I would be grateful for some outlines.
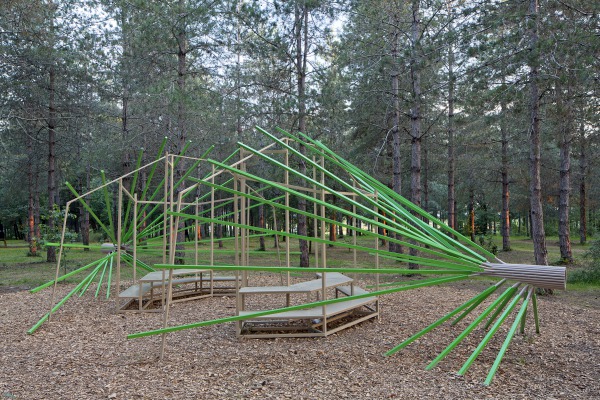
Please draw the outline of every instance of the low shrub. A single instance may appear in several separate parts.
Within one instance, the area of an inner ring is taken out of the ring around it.
[[[569,283],[600,284],[600,240],[595,240],[590,246],[590,247],[583,257],[586,261],[586,265],[583,269],[570,273],[568,279]]]

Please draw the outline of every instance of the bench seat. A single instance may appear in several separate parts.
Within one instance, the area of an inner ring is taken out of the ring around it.
[[[264,286],[246,287],[240,288],[239,293],[242,294],[276,294],[283,293],[281,294],[296,293],[310,293],[316,291],[321,290],[323,286],[323,281],[320,277],[317,279],[298,283],[287,286]],[[333,287],[353,282],[353,279],[339,273],[327,273],[325,280],[326,287]]]
[[[308,319],[323,318],[323,306],[318,306],[316,307],[291,311],[286,311],[278,313],[256,317],[250,317],[251,320],[257,320]],[[329,318],[341,313],[343,313],[367,305],[376,301],[377,297],[376,296],[358,299],[354,299],[342,302],[325,305],[325,317]],[[251,315],[260,311],[240,311],[238,315],[242,316]]]

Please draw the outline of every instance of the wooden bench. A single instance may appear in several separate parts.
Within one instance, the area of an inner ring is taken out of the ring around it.
[[[303,319],[330,318],[335,316],[338,314],[364,306],[368,305],[376,301],[378,297],[366,297],[368,298],[354,299],[342,302],[336,303],[304,309],[291,311],[286,311],[278,313],[255,317],[253,319],[259,319],[268,320],[266,319],[277,320]],[[239,316],[251,315],[260,311],[240,311]],[[325,307],[325,315],[323,312],[323,307]]]
[[[248,320],[238,322],[238,335],[246,337],[305,337],[326,336],[371,318],[378,317],[379,313],[377,304],[378,298],[373,296],[320,306],[291,311],[287,311],[256,317],[251,317],[252,314],[260,312],[244,310],[244,295],[251,294],[287,294],[286,306],[289,306],[289,295],[295,293],[320,293],[323,289],[323,276],[319,273],[316,279],[287,286],[253,287],[245,287],[240,289],[241,300],[239,304],[238,315],[243,316],[249,316]],[[336,299],[340,294],[347,296],[365,294],[369,292],[353,284],[353,279],[339,273],[326,273],[325,280],[325,288],[335,288]],[[322,298],[326,298],[326,295],[321,293]],[[301,321],[299,325],[293,321]],[[334,327],[332,323],[336,323]]]
[[[179,274],[196,274],[192,276],[186,276],[172,279],[172,302],[186,301],[230,292],[236,289],[236,277],[234,276],[214,276],[210,270],[177,270]],[[163,271],[156,271],[148,274],[141,278],[138,283],[133,285],[120,293],[118,297],[129,300],[118,309],[123,312],[128,311],[149,311],[153,312],[162,311],[162,308],[149,310],[148,308],[154,301],[160,301],[162,306],[166,299],[169,273],[165,271],[163,280]],[[215,286],[215,282],[234,282],[234,284],[229,286]],[[137,300],[138,304],[138,308],[131,308],[130,305]],[[211,276],[203,276],[203,273],[209,273]],[[237,284],[239,287],[239,278],[237,278]],[[194,284],[191,288],[188,284]]]
[[[290,293],[310,293],[322,290],[323,286],[323,279],[321,278],[298,283],[287,286],[272,286],[246,287],[240,288],[239,293],[242,294],[274,294],[281,293],[285,294]],[[325,280],[326,287],[333,287],[344,284],[351,283],[353,279],[339,273],[327,273]]]

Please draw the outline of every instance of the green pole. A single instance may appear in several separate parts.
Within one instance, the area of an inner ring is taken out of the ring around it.
[[[503,357],[509,346],[512,339],[527,308],[528,303],[531,296],[531,292],[535,289],[530,289],[527,297],[523,303],[519,312],[513,323],[505,340],[485,381],[484,385],[488,386],[490,385]]]
[[[535,291],[534,291],[532,295],[532,301],[535,324],[536,332],[538,334],[540,334],[539,321],[538,317],[537,298]]]
[[[139,172],[141,165],[143,154],[143,149],[140,149],[138,153],[138,157],[136,162],[136,166],[132,182],[130,187],[124,189],[128,190],[132,196],[136,188]],[[129,215],[131,211],[132,203],[132,199],[127,195],[127,205],[124,218],[123,219],[123,223],[122,232],[126,232],[122,236],[122,241],[127,241],[128,239],[126,238],[129,232]]]
[[[488,288],[478,295],[469,300],[465,303],[458,307],[448,314],[412,336],[400,344],[385,353],[386,356],[390,356],[402,349],[448,320],[471,304],[477,302],[490,296],[500,285],[495,285]]]
[[[49,318],[50,314],[56,312],[69,298],[83,287],[88,281],[91,278],[92,274],[90,274],[84,279],[73,289],[59,302],[53,307],[50,313],[46,313],[27,333],[32,334]]]
[[[345,169],[351,166],[356,173],[356,177],[363,181],[367,181],[373,184],[382,192],[390,195],[407,207],[440,226],[440,228],[446,231],[452,235],[462,239],[466,243],[472,245],[480,251],[492,258],[496,257],[484,248],[474,243],[458,232],[444,224],[444,223],[396,193],[391,189],[381,183],[363,171],[353,165],[328,148],[321,142],[313,139],[301,132],[297,133],[314,146],[308,147],[312,149],[318,148],[330,155],[328,159]],[[279,131],[295,140],[300,140],[300,139],[283,130],[278,128]]]
[[[458,268],[466,268],[465,263],[466,261],[464,257],[458,257],[442,252],[421,247],[408,242],[359,228],[321,216],[315,215],[312,212],[304,211],[278,203],[273,200],[267,200],[260,198],[238,191],[220,186],[207,183],[208,185],[230,193],[239,195],[265,204],[283,210],[287,210],[293,213],[305,215],[319,221],[323,221],[328,224],[333,224],[360,232],[367,235],[371,235],[397,243],[410,248],[415,248],[422,252],[449,259],[458,261],[462,263]],[[397,260],[400,256],[404,261],[417,263],[423,265],[432,265],[430,264],[422,264],[422,262],[428,262],[429,259],[398,253],[388,251],[388,257]],[[363,217],[342,208],[336,207],[337,211],[353,218],[357,218],[369,223],[377,225],[378,221]],[[316,204],[329,207],[329,203],[310,197]],[[482,271],[478,263],[473,262],[472,267],[473,271]],[[256,230],[258,228],[247,225],[240,225],[240,227]],[[171,212],[172,215],[189,216],[186,214]],[[214,219],[207,219],[206,222],[220,223]],[[302,238],[313,241],[318,241],[314,238],[302,237]],[[289,190],[282,186],[278,189],[285,191]],[[345,246],[337,242],[327,242],[336,244],[339,246]],[[375,251],[372,249],[362,248],[366,251]],[[192,219],[201,219],[195,215]],[[232,225],[230,223],[220,222],[222,224]],[[293,195],[298,193],[294,191],[291,191]],[[286,236],[286,232],[281,234]],[[232,212],[227,215],[233,215]],[[380,227],[386,226],[382,224]]]
[[[91,208],[79,194],[72,186],[69,182],[65,182],[65,184],[74,195],[79,198],[80,203],[90,214],[96,221],[101,228],[113,242],[117,242],[114,236],[114,232],[108,229],[102,222]]]
[[[103,191],[106,210],[108,216],[109,222],[109,230],[113,234],[109,236],[114,239],[113,243],[117,242],[116,241],[114,234],[115,231],[114,226],[112,214],[112,204],[109,195],[108,189],[106,185],[107,182],[104,170],[100,170],[103,187]]]
[[[99,294],[100,289],[102,284],[105,273],[107,269],[108,264],[108,260],[104,260],[103,265],[103,269],[101,275],[99,279],[97,288],[94,297],[97,298]]]
[[[218,270],[243,271],[278,272],[313,272],[317,273],[326,272],[352,273],[375,274],[414,274],[415,271],[411,269],[391,268],[356,268],[350,267],[346,268],[336,267],[328,267],[325,269],[322,267],[284,267],[262,266],[250,266],[224,265],[214,266],[202,264],[185,264],[181,265],[175,264],[155,264],[155,267],[161,269],[197,269],[202,268]],[[445,275],[472,274],[470,270],[461,271],[453,270],[419,270],[419,274],[436,274]]]
[[[64,280],[97,264],[108,258],[110,256],[106,256],[102,258],[94,261],[82,267],[59,277],[56,281],[57,283]],[[56,282],[52,280],[30,290],[30,293],[35,293],[52,285]]]
[[[91,276],[88,280],[87,278],[87,283],[81,290],[79,294],[79,298],[80,297],[86,292],[93,280],[101,269],[101,264],[98,264],[96,268],[92,271]]]
[[[454,326],[471,312],[485,300],[485,298],[482,298],[475,302],[466,310],[450,324]]]
[[[504,311],[501,316],[496,322],[490,331],[489,331],[469,358],[463,365],[461,369],[459,370],[458,375],[464,375],[468,370],[472,364],[500,327],[508,316],[513,310],[516,306],[521,298],[520,294],[519,296],[514,297],[509,306]]]
[[[494,308],[506,297],[512,296],[516,290],[516,285],[509,288],[497,299],[478,317],[449,345],[426,367],[426,370],[430,370],[433,368],[455,348],[465,337],[469,335],[472,331]]]
[[[371,253],[387,254],[392,258],[398,261],[417,262],[421,265],[428,266],[442,266],[448,268],[459,268],[473,272],[478,272],[483,269],[473,266],[470,262],[462,260],[456,260],[465,263],[461,265],[453,263],[445,262],[438,259],[432,259],[399,253],[394,253],[387,250],[378,250],[368,247],[342,242],[333,242],[327,239],[313,237],[309,239],[313,242],[331,244],[340,247],[365,251]],[[306,239],[308,237],[292,233],[276,231],[272,229],[267,228],[251,227],[251,229],[257,232],[263,232],[269,234],[276,234],[290,238]],[[197,216],[188,216],[188,217],[206,222],[213,222],[216,224],[221,224],[235,227],[248,228],[248,225]],[[168,212],[169,215],[180,215],[180,213]]]
[[[375,292],[337,298],[281,308],[272,310],[262,311],[246,315],[228,317],[176,326],[128,335],[127,338],[131,339],[160,334],[168,333],[188,329],[230,322],[240,321],[283,312],[304,309],[358,299],[377,296],[431,285],[424,285],[417,283],[405,287],[383,290]],[[468,275],[463,275],[452,277],[439,279],[436,285],[468,278]]]
[[[362,220],[366,219],[344,209],[319,200],[307,195],[263,179],[243,171],[232,169],[228,166],[209,159],[208,161],[220,167],[235,173],[263,183],[270,184],[297,197],[302,198],[310,202],[314,202],[318,204],[323,205],[344,215],[352,215]],[[426,243],[432,247],[443,250],[442,256],[449,258],[444,254],[449,253],[458,258],[463,262],[471,261],[475,267],[480,265],[480,261],[472,258],[462,253],[444,247],[440,244],[431,241]],[[389,230],[390,226],[378,221],[370,220],[370,224]],[[413,245],[409,245],[417,248],[423,252],[433,252],[433,250]],[[223,223],[212,219],[203,219],[208,222]],[[289,237],[295,237],[294,234],[280,233]],[[399,253],[392,253],[397,257],[406,257]],[[307,237],[296,235],[299,239],[305,239]],[[253,227],[252,229],[258,231],[262,228]],[[236,224],[243,228],[248,227],[245,225]],[[317,238],[310,238],[311,241],[317,241]],[[405,236],[407,236],[406,233],[396,232]],[[234,226],[236,223],[228,223],[228,225]],[[339,247],[343,244],[335,242]],[[420,239],[417,237],[412,237],[416,240]],[[177,213],[171,213],[169,214],[177,215]],[[352,203],[359,204],[355,202],[351,200]],[[319,182],[318,186],[322,186]],[[361,205],[359,207],[365,207]]]
[[[305,144],[308,149],[315,152],[318,147],[335,156],[327,158],[347,171],[352,171],[351,174],[363,184],[367,180],[371,183],[376,183],[377,188],[379,193],[392,196],[395,201],[433,222],[439,225],[442,229],[447,231],[453,235],[462,239],[488,256],[494,259],[494,255],[482,247],[471,241],[458,232],[447,226],[442,222],[411,202],[394,192],[394,191],[362,171],[352,164],[344,160],[320,142],[311,139],[306,135],[300,132],[298,133],[303,137],[310,142],[313,146],[307,145],[297,137],[279,128],[280,132],[297,141]],[[443,237],[434,229],[417,218],[413,218],[410,213],[405,213],[406,218],[418,225],[439,240],[443,241],[452,240],[450,236]],[[261,132],[275,141],[288,148],[311,165],[314,163],[309,158],[296,151],[260,127],[255,127]],[[459,247],[473,256],[485,260],[482,256],[457,241],[452,241]],[[350,188],[347,182],[342,181],[336,176],[332,174],[329,176],[348,188]],[[338,163],[337,160],[343,160],[343,163]],[[394,201],[390,201],[389,204],[394,204]],[[397,208],[401,212],[405,212]]]
[[[114,255],[118,254],[116,253],[112,253],[110,258],[109,275],[108,273],[107,284],[107,290],[106,297],[108,300],[110,296],[111,284],[111,280],[112,276],[113,266]]]
[[[499,306],[491,316],[488,321],[484,327],[487,330],[489,327],[503,310],[510,301],[510,298],[506,298]]]

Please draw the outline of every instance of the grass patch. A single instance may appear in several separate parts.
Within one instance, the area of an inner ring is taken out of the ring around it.
[[[568,279],[570,283],[593,285],[600,285],[600,241],[594,241],[585,252],[584,257],[588,262],[585,266],[574,271],[569,274]]]
[[[568,278],[569,284],[582,285],[588,285],[600,286],[600,264],[595,264],[582,268],[580,268],[569,273]]]

